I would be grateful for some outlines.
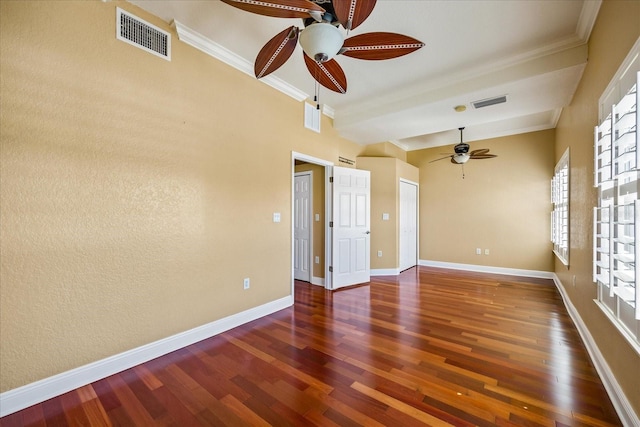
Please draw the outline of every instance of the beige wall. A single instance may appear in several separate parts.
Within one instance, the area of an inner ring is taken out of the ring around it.
[[[369,145],[363,147],[363,152],[359,155],[370,157],[393,157],[405,162],[407,158],[407,152],[403,150],[399,147],[389,142],[383,142]]]
[[[393,157],[357,157],[357,168],[371,171],[371,269],[394,269],[399,267],[399,182],[401,178],[417,183],[419,179],[419,172],[417,168]],[[382,220],[383,213],[389,213],[389,220]],[[377,257],[378,251],[382,251],[383,257]]]
[[[325,263],[325,171],[325,167],[315,164],[305,163],[294,167],[296,172],[312,171],[312,184],[313,198],[312,202],[313,210],[312,214],[313,232],[313,238],[312,259],[314,259],[312,273],[315,278],[324,278]],[[315,214],[319,215],[319,221],[315,220]],[[315,263],[315,256],[319,257],[319,262]]]
[[[169,26],[125,2],[75,1],[0,2],[0,6],[1,103],[0,272],[0,391],[5,391],[110,356],[289,295],[291,266],[291,150],[337,163],[339,156],[355,158],[362,147],[338,137],[325,116],[320,134],[303,129],[302,104],[181,42],[174,33],[171,63],[115,39],[115,9],[117,5],[171,32]],[[251,277],[251,290],[243,291],[241,279]],[[282,223],[272,223],[273,212],[282,213]]]
[[[606,0],[602,4],[589,44],[589,60],[571,105],[564,109],[557,127],[555,155],[557,161],[568,146],[570,151],[570,264],[568,268],[556,260],[555,271],[580,316],[586,325],[636,413],[640,415],[640,357],[593,302],[597,297],[597,287],[592,281],[592,257],[593,207],[597,205],[597,192],[593,187],[593,130],[598,121],[598,100],[640,34],[640,1],[616,1]],[[571,286],[574,275],[576,279],[576,286]]]
[[[553,174],[554,162],[554,130],[548,130],[514,136],[471,142],[472,149],[489,148],[498,158],[483,160],[470,160],[464,167],[465,179],[462,175],[463,166],[453,164],[447,159],[431,163],[429,161],[442,157],[441,153],[453,152],[453,146],[411,151],[407,156],[409,162],[420,169],[420,259],[434,261],[544,271],[553,271],[552,247],[549,241],[550,213],[550,180]],[[476,248],[482,248],[483,255],[476,255]],[[489,250],[490,255],[484,255],[484,248]]]

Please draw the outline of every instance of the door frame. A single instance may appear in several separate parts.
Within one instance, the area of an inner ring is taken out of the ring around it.
[[[322,166],[324,166],[325,172],[325,209],[324,216],[325,230],[324,237],[325,241],[324,272],[324,289],[331,289],[332,283],[332,277],[329,269],[332,251],[331,245],[332,239],[330,223],[332,213],[331,182],[331,178],[333,174],[333,169],[334,163],[329,161],[298,152],[292,151],[291,162],[291,218],[293,218],[294,206],[294,187],[295,161],[297,160]],[[294,295],[295,286],[294,281],[294,252],[293,248],[294,242],[294,225],[292,219],[291,224],[291,269],[290,273],[291,281],[291,295]],[[312,212],[312,220],[314,215]]]

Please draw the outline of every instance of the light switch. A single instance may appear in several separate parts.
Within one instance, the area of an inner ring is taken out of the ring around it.
[[[316,213],[315,216],[315,220],[316,222],[320,221],[320,214]]]
[[[273,212],[273,222],[275,223],[279,223],[281,220],[281,214],[279,212],[275,212],[274,214]]]
[[[389,213],[383,213],[382,216],[382,220],[386,220],[385,221],[389,220]]]

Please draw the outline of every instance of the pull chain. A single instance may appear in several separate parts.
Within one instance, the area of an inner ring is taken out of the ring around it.
[[[316,109],[319,110],[320,110],[320,93],[319,84],[317,80],[315,82],[315,93],[314,100],[316,103]]]

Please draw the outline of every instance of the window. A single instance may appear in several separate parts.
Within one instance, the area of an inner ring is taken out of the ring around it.
[[[595,129],[594,172],[594,183],[598,190],[598,206],[594,208],[593,280],[598,286],[598,304],[640,354],[640,291],[637,284],[640,268],[638,264],[640,253],[638,246],[640,231],[640,205],[638,199],[640,187],[640,152],[638,145],[638,89],[640,85],[640,38],[600,99],[599,112],[599,124]]]
[[[553,244],[553,250],[556,255],[565,265],[569,265],[569,160],[569,149],[567,149],[555,167],[554,176],[551,182],[551,194],[553,209],[551,219],[551,240]]]

